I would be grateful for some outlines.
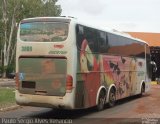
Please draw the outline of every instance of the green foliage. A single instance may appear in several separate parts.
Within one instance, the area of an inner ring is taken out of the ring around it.
[[[15,71],[15,65],[13,64],[11,65],[5,66],[3,71],[3,67],[1,65],[0,68],[0,73],[7,72],[5,73],[10,73]]]
[[[1,65],[0,68],[0,79],[2,77],[3,69]]]
[[[19,4],[18,9],[16,16],[17,18],[17,22],[18,22],[24,18],[38,17],[49,16],[59,16],[61,14],[61,10],[62,11],[60,6],[59,5],[55,5],[57,1],[58,0],[47,0],[49,1],[44,4],[41,0],[14,0],[14,2],[13,4],[17,3]],[[13,0],[11,0],[12,1],[13,3]]]
[[[6,69],[6,72],[7,74],[15,71],[15,65],[11,64],[13,65],[8,65]]]
[[[11,32],[11,28],[13,21],[14,18],[17,25],[22,19],[26,18],[39,17],[56,16],[60,16],[62,10],[61,9],[60,5],[56,5],[56,2],[59,0],[47,0],[45,4],[43,1],[44,0],[6,0],[6,8],[7,20],[7,24],[5,25],[3,18],[3,9],[4,11],[3,2],[4,0],[1,0],[0,1],[0,51],[1,51],[5,48],[4,47],[5,42],[8,48],[8,45],[11,50],[10,49],[9,53],[15,53],[15,48],[17,32],[17,27],[15,24],[13,30],[13,35]],[[11,39],[11,45],[9,45],[9,37],[12,36]],[[7,39],[5,39],[5,37],[4,32],[6,31],[7,33]],[[9,66],[6,71],[8,71],[12,70],[10,66]],[[14,58],[11,63],[8,64],[15,65],[12,63],[16,63],[13,60],[15,60]],[[12,59],[11,54],[7,55]],[[3,68],[2,71],[4,68],[3,66]],[[1,57],[0,59],[2,59]],[[0,54],[1,56],[1,53]],[[14,56],[15,58],[15,55]]]
[[[10,30],[12,19],[14,12],[14,8],[15,10],[15,18],[17,23],[19,23],[22,19],[27,18],[35,17],[52,16],[60,16],[62,10],[61,9],[60,5],[55,5],[58,0],[48,0],[44,5],[43,1],[39,0],[6,0],[7,4],[7,15],[8,19],[7,24],[7,30],[9,31]],[[0,20],[0,29],[3,29],[1,30],[0,31],[0,41],[4,40],[3,39],[4,33],[4,26],[3,21],[4,20]],[[2,19],[3,16],[2,9],[3,11],[2,0],[0,0],[0,19]],[[15,28],[13,40],[14,42],[16,39],[16,31],[17,29]],[[8,32],[8,33],[7,35],[8,37],[10,32]],[[3,42],[0,42],[0,46],[1,44]]]

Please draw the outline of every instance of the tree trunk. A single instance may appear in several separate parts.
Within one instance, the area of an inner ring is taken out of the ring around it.
[[[2,59],[3,63],[2,61],[3,65],[2,63],[3,73],[3,77],[5,77],[5,67],[7,67],[10,63],[11,65],[11,62],[13,58],[14,54],[13,56],[13,53],[12,53],[15,48],[15,45],[12,50],[11,48],[12,44],[12,42],[13,33],[16,23],[15,17],[17,6],[18,8],[18,4],[16,4],[13,10],[12,20],[11,21],[11,26],[10,31],[11,32],[7,31],[7,20],[8,22],[7,13],[7,4],[6,2],[8,1],[4,0],[3,0],[3,4],[2,8],[3,6],[3,12],[2,10],[3,14],[4,30],[4,37],[3,50],[3,54],[2,58],[3,57]],[[10,33],[9,35],[9,39],[7,39],[7,34]]]
[[[13,12],[12,21],[10,32],[8,44],[6,57],[7,67],[10,63],[10,58],[12,53],[11,52],[11,45],[13,34],[13,33],[15,26],[16,22],[15,21],[15,13],[17,6],[18,5],[16,5]]]
[[[11,55],[10,59],[9,64],[11,64],[14,58],[15,53],[16,49],[16,43],[15,43],[11,53]]]
[[[3,0],[3,7],[2,5],[3,9],[3,15],[4,29],[4,44],[3,49],[2,62],[3,63],[2,66],[3,73],[3,77],[5,77],[5,66],[7,66],[7,63],[6,58],[7,60],[6,56],[6,52],[7,48],[6,49],[7,43],[7,7],[6,0]]]

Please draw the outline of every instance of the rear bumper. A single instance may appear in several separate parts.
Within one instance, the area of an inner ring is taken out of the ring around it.
[[[54,96],[45,96],[39,95],[23,94],[19,93],[19,92],[17,89],[15,94],[16,102],[18,105],[31,106],[40,107],[55,108],[70,109],[74,109],[74,107],[73,100],[71,100],[68,96],[67,98],[67,93],[64,97]]]

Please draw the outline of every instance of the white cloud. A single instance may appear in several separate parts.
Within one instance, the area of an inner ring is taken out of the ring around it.
[[[79,0],[78,6],[79,4],[81,9],[84,13],[90,14],[94,16],[97,15],[102,14],[103,11],[105,11],[106,3],[105,4],[104,0],[98,0],[97,2],[93,4],[93,2],[96,2],[92,0],[84,0],[86,1]]]
[[[160,18],[159,14],[160,10],[160,0],[59,0],[58,4],[60,4],[62,8],[62,15],[67,15],[76,17],[81,20],[84,20],[90,23],[94,23],[103,25],[116,28],[122,30],[139,31],[150,32],[148,31],[156,32],[160,32]]]

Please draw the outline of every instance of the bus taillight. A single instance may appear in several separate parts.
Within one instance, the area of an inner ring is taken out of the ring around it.
[[[67,92],[71,92],[71,91],[73,87],[73,79],[71,75],[67,75],[66,84],[66,90]]]
[[[20,88],[19,87],[19,73],[16,73],[15,77],[16,89]]]

